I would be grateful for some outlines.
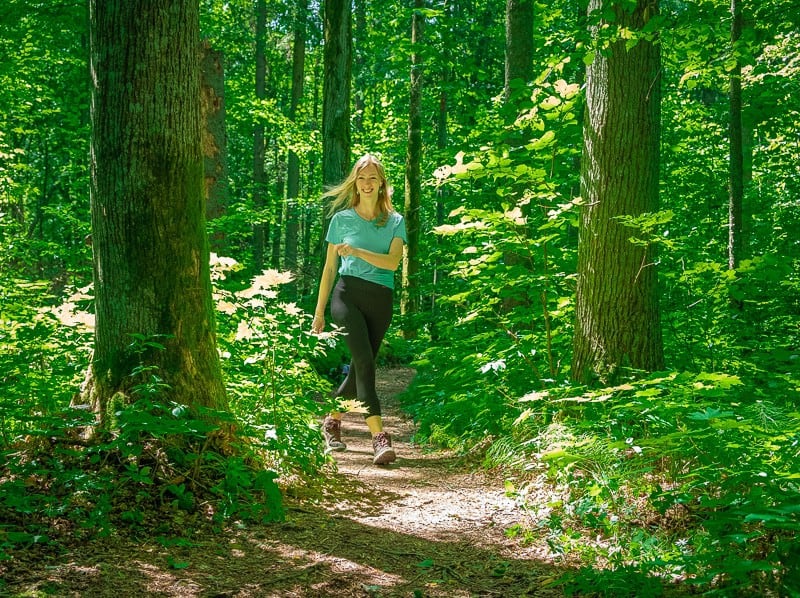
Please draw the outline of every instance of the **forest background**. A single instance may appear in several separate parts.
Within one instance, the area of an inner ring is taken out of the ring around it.
[[[56,541],[59,520],[88,535],[139,527],[148,520],[147,496],[160,495],[159,508],[190,513],[201,489],[157,471],[153,439],[170,446],[165,459],[179,467],[201,462],[219,478],[211,487],[218,518],[280,519],[282,487],[314,478],[326,464],[315,423],[345,355],[336,334],[309,336],[326,221],[319,194],[365,151],[381,156],[413,234],[399,283],[402,308],[381,356],[382,362],[411,364],[418,372],[403,406],[419,425],[418,441],[479,453],[486,467],[501,467],[528,523],[509,534],[546,536],[554,555],[578,555],[596,581],[600,567],[620,588],[643,583],[641,574],[688,581],[700,590],[800,592],[798,458],[800,451],[800,193],[797,186],[800,36],[794,3],[778,0],[750,3],[710,1],[608,2],[383,2],[329,3],[348,24],[349,66],[326,54],[323,31],[335,20],[313,1],[200,2],[200,32],[210,56],[208,118],[207,210],[217,334],[229,403],[212,418],[170,393],[163,364],[151,355],[169,350],[168,341],[150,331],[130,329],[126,344],[136,361],[124,393],[105,406],[112,434],[95,441],[74,435],[95,420],[76,400],[91,362],[94,339],[93,232],[90,205],[91,88],[88,64],[91,20],[86,2],[8,2],[0,8],[0,377],[1,508],[0,553],[6,558],[32,544]],[[632,122],[641,98],[657,99],[656,123],[642,142],[638,121],[592,138],[595,115]],[[654,179],[657,202],[646,187],[611,215],[593,211],[618,180],[631,187]],[[325,115],[326,79],[343,67],[344,130]],[[208,440],[229,424],[249,439],[246,450],[208,449]],[[529,490],[544,480],[562,490],[563,500],[543,505],[527,499]],[[587,73],[605,81],[609,108],[593,103]],[[625,292],[658,271],[644,303]],[[140,498],[133,508],[110,483],[117,476]],[[660,51],[656,70],[642,68],[654,48]],[[564,586],[580,592],[581,571]],[[627,338],[623,351],[597,351]],[[638,264],[631,284],[625,269],[632,258]],[[601,245],[588,251],[591,230]]]

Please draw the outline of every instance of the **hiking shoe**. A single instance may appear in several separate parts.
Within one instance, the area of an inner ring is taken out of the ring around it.
[[[337,451],[342,451],[346,450],[346,444],[341,439],[341,421],[330,416],[326,416],[322,424],[321,429],[326,445],[326,452]]]
[[[391,440],[389,434],[385,432],[381,432],[373,437],[373,442],[374,454],[373,463],[377,465],[386,465],[396,460],[396,454],[391,445]]]

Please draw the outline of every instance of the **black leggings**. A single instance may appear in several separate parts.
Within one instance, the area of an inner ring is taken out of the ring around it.
[[[341,276],[332,293],[331,306],[331,314],[335,323],[345,329],[346,333],[345,339],[351,354],[352,359],[348,374],[334,396],[350,399],[357,399],[365,404],[368,410],[366,417],[381,415],[381,409],[376,390],[376,359],[379,348],[391,322],[393,311],[393,293],[391,288],[353,276]]]

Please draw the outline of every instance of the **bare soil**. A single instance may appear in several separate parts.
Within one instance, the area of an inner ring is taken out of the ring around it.
[[[361,414],[351,413],[344,416],[343,436],[349,450],[335,454],[337,483],[324,496],[300,491],[287,498],[287,518],[284,523],[259,526],[232,526],[216,535],[204,535],[176,545],[150,537],[135,539],[111,538],[65,546],[58,553],[40,553],[5,563],[0,591],[12,596],[66,596],[127,598],[137,596],[191,597],[386,597],[551,596],[562,595],[552,582],[561,574],[542,546],[522,546],[504,532],[520,520],[521,512],[505,493],[502,479],[442,451],[427,451],[413,444],[414,424],[401,416],[394,397],[410,383],[414,374],[411,369],[395,368],[379,371],[379,390],[384,406],[384,423],[399,457],[391,466],[373,466],[371,440]]]

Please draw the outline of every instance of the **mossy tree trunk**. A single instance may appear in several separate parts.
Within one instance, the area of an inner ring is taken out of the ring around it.
[[[204,170],[201,137],[200,44],[197,0],[90,0],[90,26],[92,90],[91,183],[90,193],[93,237],[96,322],[94,355],[82,397],[98,413],[101,426],[109,426],[108,409],[112,397],[130,402],[135,398],[134,387],[155,374],[167,385],[168,398],[191,407],[225,408],[227,404],[216,345],[205,218]],[[145,376],[131,376],[133,369],[143,365],[157,368]],[[135,344],[133,334],[156,342]]]
[[[618,221],[620,216],[635,216],[658,210],[660,88],[660,56],[658,44],[643,38],[631,49],[626,49],[626,38],[613,41],[609,52],[598,51],[586,74],[586,102],[581,180],[581,194],[585,203],[580,219],[576,306],[576,322],[572,376],[582,382],[611,381],[622,366],[651,371],[663,368],[663,346],[660,325],[655,258],[652,248],[635,245],[629,240],[636,232]],[[615,12],[617,27],[640,31],[657,10],[657,0],[638,0],[634,9],[623,8],[623,3],[591,0],[589,10],[611,9]],[[607,29],[595,29],[595,35]]]

